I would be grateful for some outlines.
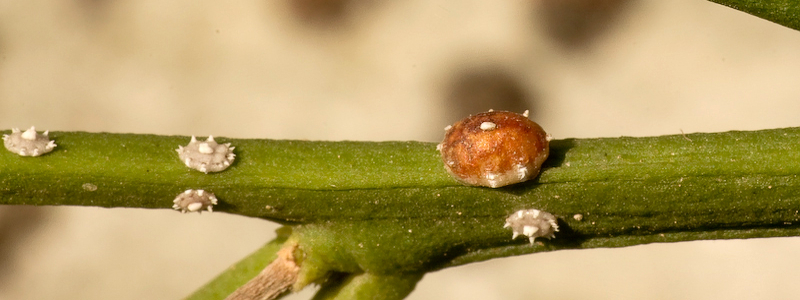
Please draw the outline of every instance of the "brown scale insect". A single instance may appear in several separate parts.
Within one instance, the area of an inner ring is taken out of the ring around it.
[[[484,186],[495,188],[526,181],[537,176],[543,162],[548,158],[550,136],[536,123],[528,119],[528,112],[521,114],[504,111],[491,111],[467,117],[446,128],[445,139],[436,147],[441,153],[446,170],[459,181],[467,185]]]

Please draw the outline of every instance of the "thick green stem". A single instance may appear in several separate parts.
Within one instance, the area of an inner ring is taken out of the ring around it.
[[[325,142],[228,139],[236,148],[237,160],[227,171],[208,175],[184,167],[173,150],[188,141],[188,137],[68,132],[51,133],[60,147],[43,157],[20,157],[8,152],[0,153],[0,204],[79,205],[114,207],[171,208],[173,198],[186,188],[204,189],[215,193],[220,202],[215,210],[267,219],[293,225],[292,238],[298,242],[299,287],[340,273],[413,278],[431,270],[504,256],[562,249],[627,246],[656,242],[798,235],[800,218],[800,128],[791,128],[761,131],[681,135],[640,138],[573,139],[552,141],[551,155],[537,180],[501,189],[462,186],[445,173],[434,144],[414,142]],[[557,215],[561,229],[553,240],[541,240],[532,246],[522,239],[511,240],[511,231],[502,227],[507,216],[517,210],[534,208]]]

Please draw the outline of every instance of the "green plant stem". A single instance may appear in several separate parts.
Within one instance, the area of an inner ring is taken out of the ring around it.
[[[758,17],[796,30],[800,30],[800,2],[793,0],[708,0]]]
[[[800,216],[800,128],[636,138],[570,139],[552,141],[550,156],[540,176],[533,181],[505,188],[495,189],[462,186],[447,175],[433,143],[405,142],[325,142],[217,139],[234,144],[238,158],[228,171],[207,175],[184,167],[173,150],[188,141],[188,137],[72,132],[51,132],[59,146],[56,151],[41,157],[20,157],[8,152],[0,153],[0,204],[77,205],[112,207],[171,208],[173,198],[186,188],[203,189],[214,192],[221,203],[214,210],[273,220],[293,227],[292,238],[299,242],[298,255],[301,274],[297,287],[322,280],[331,274],[418,277],[428,271],[498,257],[553,250],[627,246],[657,242],[669,242],[705,239],[765,237],[798,235]],[[511,240],[511,231],[502,227],[506,216],[520,209],[538,208],[558,216],[561,230],[552,241],[540,240],[532,246],[524,239]],[[582,222],[572,216],[582,214]],[[85,188],[88,182],[97,189]]]

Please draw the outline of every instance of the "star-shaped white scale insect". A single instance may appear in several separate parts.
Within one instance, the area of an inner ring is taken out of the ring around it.
[[[504,228],[511,228],[513,232],[512,239],[516,238],[520,235],[524,235],[528,237],[532,245],[537,237],[542,237],[550,239],[555,237],[555,232],[558,231],[557,219],[553,214],[535,209],[528,209],[526,210],[520,210],[508,216],[505,223]]]
[[[187,146],[180,146],[176,150],[182,162],[188,167],[205,173],[222,171],[228,168],[233,162],[235,158],[233,151],[236,147],[231,147],[231,143],[220,144],[215,141],[213,136],[209,136],[205,141],[199,142],[194,135]]]
[[[202,210],[206,210],[209,212],[213,212],[212,206],[218,204],[218,201],[214,194],[203,190],[197,190],[189,189],[178,195],[173,201],[173,209],[181,211],[182,213],[191,212],[202,212]]]
[[[48,130],[39,135],[33,126],[23,132],[17,128],[13,128],[11,134],[3,135],[2,138],[6,149],[21,156],[39,156],[50,152],[57,146],[54,141],[50,140]]]

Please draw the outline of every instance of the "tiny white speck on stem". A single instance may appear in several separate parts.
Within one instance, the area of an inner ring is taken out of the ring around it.
[[[92,192],[97,190],[97,186],[91,183],[84,183],[82,186],[82,187],[84,190]]]

